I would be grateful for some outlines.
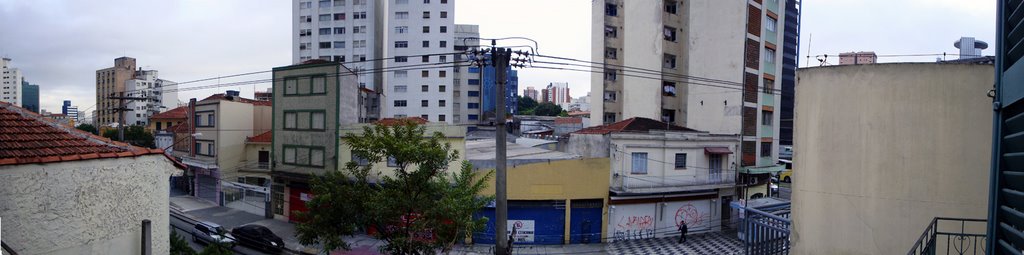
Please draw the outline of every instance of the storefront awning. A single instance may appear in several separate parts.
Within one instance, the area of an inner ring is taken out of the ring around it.
[[[704,147],[706,155],[707,154],[731,154],[734,153],[728,149],[730,148],[726,147]]]

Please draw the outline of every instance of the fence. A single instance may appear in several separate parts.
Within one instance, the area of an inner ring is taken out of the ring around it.
[[[922,254],[927,254],[931,255],[938,254],[986,254],[986,228],[986,219],[945,218],[941,217],[936,217],[931,222],[907,254],[909,255]]]
[[[771,213],[752,208],[744,208],[745,213],[743,233],[746,254],[788,254],[790,249],[790,230],[791,222],[789,218],[790,214],[789,210],[776,211]]]
[[[721,170],[714,172],[703,170],[706,172],[695,175],[663,176],[646,176],[638,175],[616,174],[612,183],[614,189],[626,191],[637,189],[666,188],[668,187],[675,188],[690,186],[721,185],[731,185],[735,184],[736,170]]]

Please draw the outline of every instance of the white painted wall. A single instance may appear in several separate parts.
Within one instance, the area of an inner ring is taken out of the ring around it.
[[[662,70],[663,48],[663,30],[662,13],[664,9],[663,4],[653,4],[649,1],[622,1],[623,11],[620,15],[625,15],[626,21],[618,32],[620,37],[623,37],[623,53],[619,56],[625,60],[623,65],[651,70]],[[661,119],[661,80],[619,75],[618,79],[623,80],[624,88],[618,99],[623,103],[622,117],[618,120],[623,120],[634,117],[643,117],[657,120]],[[593,51],[603,51],[604,47]],[[596,34],[603,37],[603,32]]]
[[[100,159],[41,164],[0,166],[0,201],[0,216],[3,220],[2,236],[5,243],[21,254],[139,254],[141,250],[141,222],[145,219],[152,220],[152,234],[153,254],[167,254],[169,250],[169,200],[169,176],[179,171],[162,155],[157,154],[128,158]]]
[[[689,233],[712,230],[720,226],[720,217],[714,216],[718,213],[713,200],[692,200],[690,201],[681,201],[635,204],[614,205],[609,207],[607,234],[609,242],[628,240],[660,238],[679,235],[678,228],[680,222],[686,220]]]
[[[17,106],[22,106],[22,82],[24,78],[19,69],[15,68],[11,65],[11,59],[7,58],[0,58],[0,102],[4,102],[13,104]]]
[[[689,32],[686,36],[688,45],[688,75],[728,81],[742,84],[744,75],[744,46],[746,30],[746,1],[693,1],[683,4],[681,8],[690,8],[687,22],[690,27]],[[689,87],[687,105],[687,127],[718,134],[739,134],[741,127],[741,109],[742,95],[741,90],[691,84]],[[716,85],[738,88],[742,85]]]

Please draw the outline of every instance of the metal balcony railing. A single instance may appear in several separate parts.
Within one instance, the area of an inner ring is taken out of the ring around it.
[[[986,254],[986,237],[987,221],[983,219],[949,218],[936,217],[931,222],[907,254],[909,255],[922,254],[934,255],[935,254]]]
[[[712,172],[706,169],[697,171],[704,171],[696,175],[671,175],[667,176],[647,175],[638,175],[620,172],[616,173],[613,177],[612,188],[622,191],[637,191],[643,189],[676,188],[685,188],[689,187],[702,188],[706,186],[735,185],[736,170],[723,170]]]
[[[745,214],[743,227],[741,228],[742,236],[745,246],[745,254],[788,254],[791,247],[790,236],[790,230],[791,224],[790,215],[790,211],[787,209],[770,212],[760,210],[753,208],[744,208]],[[784,207],[790,207],[787,203]]]

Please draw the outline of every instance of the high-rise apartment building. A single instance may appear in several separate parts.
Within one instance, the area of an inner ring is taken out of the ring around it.
[[[382,88],[382,73],[372,71],[382,67],[383,62],[376,60],[383,57],[382,43],[384,32],[384,12],[387,1],[383,0],[293,0],[292,12],[293,42],[292,52],[293,64],[299,64],[310,59],[319,59],[337,62],[345,62],[346,67],[357,73],[359,86],[380,92]]]
[[[134,100],[126,102],[125,123],[127,125],[136,125],[147,126],[149,117],[156,114],[178,106],[177,92],[168,90],[167,87],[175,85],[177,83],[170,81],[158,78],[159,73],[155,70],[137,70],[134,78],[126,82],[126,96],[135,97],[148,98],[145,100]]]
[[[39,98],[40,94],[38,85],[29,83],[30,82],[22,80],[22,90],[21,94],[22,102],[22,107],[31,111],[38,113],[40,108],[39,103]]]
[[[540,102],[550,102],[554,104],[558,105],[564,109],[568,109],[568,105],[572,102],[572,98],[569,93],[569,88],[567,82],[551,82],[546,88],[542,89],[542,93],[543,97],[541,98]]]
[[[658,119],[674,124],[715,134],[734,134],[742,137],[739,169],[741,173],[762,174],[776,168],[779,114],[774,113],[780,98],[779,92],[783,55],[776,53],[785,46],[784,33],[779,28],[785,24],[786,16],[780,15],[785,9],[787,0],[711,1],[686,2],[670,0],[662,1],[638,1],[607,0],[593,6],[592,25],[592,58],[605,63],[604,72],[592,75],[591,90],[595,97],[591,105],[591,125],[611,123],[634,117]],[[659,75],[644,74],[623,70],[622,66],[661,71]],[[660,45],[651,48],[651,40]],[[661,14],[652,19],[651,13]]]
[[[536,88],[532,86],[528,86],[524,91],[524,97],[528,97],[534,100],[539,102],[539,91],[535,89]]]
[[[0,102],[4,102],[13,104],[17,106],[22,106],[22,86],[24,78],[19,69],[15,68],[11,65],[12,59],[8,58],[2,58],[0,61],[0,81]]]
[[[444,0],[425,1],[409,0],[293,0],[293,61],[298,64],[313,58],[345,63],[346,67],[357,73],[360,87],[367,88],[379,93],[379,99],[383,109],[382,117],[423,117],[431,121],[453,122],[453,107],[454,93],[447,89],[452,86],[455,69],[450,65],[441,65],[454,61],[451,55],[454,44],[454,1]],[[387,68],[387,72],[377,72],[383,68]]]
[[[113,96],[120,96],[120,93],[125,92],[125,88],[127,81],[135,78],[136,59],[129,57],[119,57],[114,60],[114,66],[96,71],[96,110],[93,116],[93,124],[99,126],[108,125],[119,122],[119,115],[116,110],[119,106],[119,100],[107,98]]]
[[[781,78],[781,93],[780,126],[779,141],[780,145],[787,146],[793,145],[792,141],[793,133],[793,114],[795,94],[795,78],[798,65],[800,20],[801,0],[788,0],[785,4],[785,9],[783,49],[783,66]]]
[[[64,100],[61,107],[61,113],[67,117],[69,119],[73,121],[73,123],[77,123],[79,120],[78,108],[77,106],[73,106],[71,100]]]
[[[481,109],[480,100],[482,73],[471,73],[469,65],[459,65],[455,70],[455,76],[452,82],[453,103],[451,107],[453,111],[453,123],[460,124],[472,124],[479,123],[484,120]],[[479,25],[456,24],[453,43],[455,52],[462,52],[474,49],[479,49],[480,44],[479,35]],[[468,55],[455,53],[453,59],[457,63],[468,60]]]

